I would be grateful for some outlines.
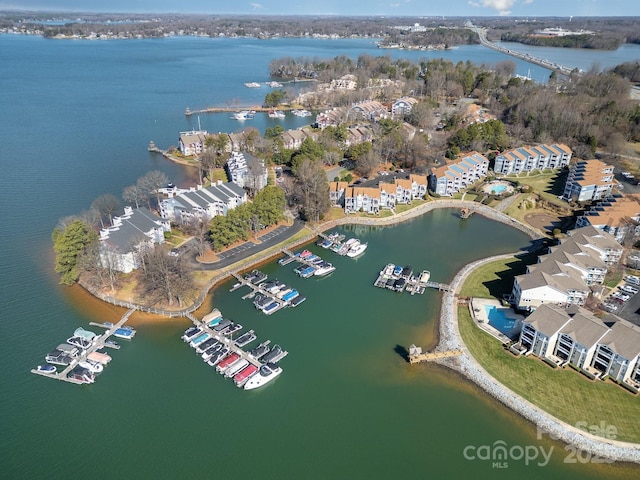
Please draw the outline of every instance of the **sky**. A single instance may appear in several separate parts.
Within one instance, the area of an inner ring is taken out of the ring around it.
[[[0,10],[24,10],[52,12],[156,13],[223,14],[296,15],[382,16],[458,16],[465,17],[488,16],[511,16],[518,17],[543,16],[640,16],[640,1],[636,0],[321,0],[317,1],[303,0],[155,0],[0,0]]]

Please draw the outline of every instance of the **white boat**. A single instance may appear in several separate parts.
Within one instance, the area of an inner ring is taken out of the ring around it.
[[[274,379],[283,372],[281,371],[283,369],[274,364],[268,363],[261,366],[258,372],[254,375],[245,383],[244,388],[247,390],[255,389],[265,385]]]
[[[243,84],[248,88],[259,88],[261,87],[260,83],[256,82],[247,82]]]
[[[282,88],[283,86],[283,84],[279,82],[275,81],[269,81],[271,82],[267,82],[266,85],[272,88]]]
[[[336,253],[343,256],[347,254],[350,250],[352,248],[356,245],[360,243],[358,239],[356,238],[351,238],[344,242],[340,248]]]
[[[312,114],[311,112],[305,109],[301,109],[303,110],[295,110],[293,111],[294,115],[298,116],[303,117],[311,116]]]
[[[78,363],[79,366],[88,370],[92,373],[101,373],[103,370],[103,365],[99,363],[87,361],[82,361]]]
[[[327,275],[335,270],[335,266],[328,262],[323,262],[315,272],[314,275],[317,276],[323,276]]]
[[[37,365],[37,371],[40,372],[48,374],[53,374],[57,373],[57,368],[53,365],[47,364]]]
[[[246,359],[241,358],[231,365],[229,367],[225,372],[225,376],[226,378],[230,378],[234,376],[242,370],[249,365],[249,361]]]
[[[354,246],[347,252],[347,256],[353,258],[354,258],[364,253],[368,245],[367,243],[362,243],[358,242],[358,244]]]
[[[251,111],[242,111],[234,114],[232,118],[236,119],[237,120],[244,120],[253,119],[255,115],[255,112]]]
[[[279,110],[270,110],[268,113],[269,118],[273,118],[284,119],[285,117],[285,113]]]

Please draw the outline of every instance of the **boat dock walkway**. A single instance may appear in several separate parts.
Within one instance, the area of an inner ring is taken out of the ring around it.
[[[451,289],[450,285],[434,282],[429,281],[425,283],[425,286],[429,288],[433,288],[438,290],[441,291],[447,292],[451,290]]]
[[[262,364],[259,359],[255,358],[245,351],[235,345],[235,341],[231,338],[217,332],[209,327],[203,322],[190,314],[188,316],[195,326],[197,326],[217,340],[223,343],[229,348],[230,352],[235,352],[243,359],[247,360],[251,364],[259,368]],[[272,360],[273,363],[277,362],[288,355],[288,351],[283,351]],[[272,342],[268,340],[262,343],[266,345]]]
[[[310,261],[305,258],[303,258],[299,255],[294,254],[290,251],[282,248],[282,253],[284,253],[288,258],[281,259],[280,265],[288,265],[289,263],[296,262],[303,264],[310,267],[316,267],[317,269],[317,264]],[[315,256],[316,261],[319,256]]]
[[[238,280],[238,282],[244,286],[250,287],[252,291],[242,297],[242,299],[247,299],[252,297],[259,293],[268,297],[274,301],[279,304],[279,308],[284,308],[287,304],[287,302],[278,297],[274,294],[267,291],[259,285],[255,285],[255,284],[247,280],[240,275],[236,272],[231,272],[231,275]]]
[[[87,356],[95,351],[105,347],[105,341],[111,337],[117,329],[122,328],[136,309],[131,308],[123,315],[119,322],[108,328],[102,324],[90,323],[93,325],[100,326],[107,329],[105,333],[96,337],[96,339],[90,347],[82,352],[72,360],[72,362],[61,371],[53,374],[50,374],[33,369],[31,371],[32,373],[59,380],[77,384],[82,384],[83,382],[67,377],[68,373],[81,361],[86,360]]]
[[[413,344],[410,348],[409,359],[409,363],[413,364],[425,361],[434,361],[439,359],[452,357],[462,355],[465,353],[461,350],[453,350],[441,351],[422,353],[420,348],[416,348]]]

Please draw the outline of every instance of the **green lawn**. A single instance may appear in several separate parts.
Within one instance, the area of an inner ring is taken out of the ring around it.
[[[518,258],[514,257],[485,264],[473,270],[462,287],[460,293],[461,297],[502,298],[502,294],[509,294],[512,290],[514,276],[525,273],[526,269],[526,265],[535,263],[536,257],[532,254],[528,254]]]
[[[515,357],[504,349],[500,343],[474,325],[467,307],[460,307],[458,311],[459,327],[463,340],[476,360],[493,376],[510,389],[551,414],[571,425],[586,421],[588,425],[613,425],[617,430],[617,440],[633,442],[640,442],[640,399],[618,386],[610,382],[592,381],[570,368],[562,369],[553,369],[536,358]]]

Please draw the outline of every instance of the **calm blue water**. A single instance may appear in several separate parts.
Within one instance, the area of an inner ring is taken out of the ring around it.
[[[452,213],[438,212],[399,229],[353,229],[348,232],[369,240],[369,252],[356,262],[345,261],[332,276],[310,283],[295,283],[309,299],[297,309],[254,318],[251,304],[219,290],[212,297],[225,313],[254,327],[292,350],[285,374],[265,392],[247,396],[215,376],[178,338],[188,324],[175,320],[156,325],[141,325],[138,337],[113,354],[114,360],[95,386],[81,388],[33,376],[27,372],[78,326],[88,327],[88,322],[118,319],[122,311],[86,298],[79,290],[60,287],[54,273],[50,233],[60,218],[86,210],[97,196],[107,193],[117,195],[151,169],[161,169],[177,184],[187,184],[196,173],[146,151],[150,139],[162,147],[177,143],[178,132],[197,127],[197,118],[184,116],[184,110],[216,105],[260,103],[266,92],[244,88],[243,82],[268,80],[268,61],[283,56],[331,57],[336,55],[383,54],[412,58],[445,57],[455,61],[498,62],[509,58],[478,46],[443,52],[379,51],[369,40],[275,40],[180,38],[97,42],[45,40],[37,37],[0,35],[0,164],[3,170],[0,211],[4,234],[0,236],[1,334],[0,467],[1,478],[58,478],[90,475],[94,478],[245,478],[258,472],[266,478],[387,478],[396,475],[464,476],[538,478],[542,472],[547,478],[598,478],[591,468],[564,465],[560,455],[543,472],[517,464],[502,472],[461,459],[465,444],[481,445],[503,439],[513,445],[535,442],[535,430],[456,378],[429,370],[408,368],[392,347],[431,336],[439,298],[435,292],[415,297],[372,294],[375,272],[391,260],[427,268],[437,280],[447,281],[460,266],[480,256],[515,250],[527,244],[523,235],[475,216],[462,224]],[[203,115],[199,122],[208,131],[233,131],[240,126],[225,115]],[[271,124],[258,116],[252,123],[262,130]],[[518,63],[519,73],[526,74],[526,64]]]

